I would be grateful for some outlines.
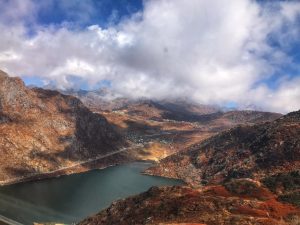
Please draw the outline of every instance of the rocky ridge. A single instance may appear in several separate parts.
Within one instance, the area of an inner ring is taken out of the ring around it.
[[[75,97],[62,94],[56,91],[42,89],[38,88],[30,89],[26,87],[21,79],[16,77],[11,77],[1,71],[0,76],[0,152],[1,156],[0,163],[0,181],[4,183],[9,180],[14,180],[32,174],[36,174],[48,172],[57,169],[74,165],[76,163],[114,151],[125,144],[124,140],[107,121],[104,117],[99,114],[93,113],[86,107]]]
[[[147,170],[147,174],[183,179],[188,183],[198,184],[216,184],[232,178],[242,178],[246,177],[256,179],[260,179],[266,176],[270,176],[282,172],[289,172],[300,168],[300,111],[296,111],[271,122],[248,126],[240,126],[236,127],[212,137],[200,143],[194,145],[186,151],[171,156],[164,159],[156,166]]]

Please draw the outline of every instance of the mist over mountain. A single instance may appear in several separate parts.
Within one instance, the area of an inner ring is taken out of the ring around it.
[[[28,0],[22,1],[10,0],[10,4],[1,3],[0,29],[8,31],[1,35],[0,58],[0,67],[6,71],[38,83],[55,85],[58,89],[80,88],[87,87],[93,90],[106,82],[117,92],[128,98],[174,99],[183,97],[202,104],[223,105],[233,103],[241,107],[253,105],[264,111],[271,111],[285,113],[296,110],[300,107],[298,42],[299,38],[299,17],[300,9],[298,1],[266,1],[234,0],[230,2],[222,0],[216,2],[192,0],[185,4],[181,0],[155,1],[126,1],[136,10],[110,11],[112,21],[102,17],[104,5],[96,1],[91,0],[86,3],[65,3],[47,1],[43,2]],[[61,12],[51,21],[51,13],[55,14]],[[187,14],[189,19],[182,20]],[[82,18],[74,16],[83,14]],[[45,14],[50,16],[45,19]],[[126,16],[121,16],[125,12]]]
[[[300,225],[300,4],[299,0],[185,0],[0,0],[0,141],[0,224],[30,224],[133,225]]]
[[[101,87],[95,90],[73,89],[73,88],[64,90],[58,89],[54,86],[45,85],[43,88],[53,90],[57,90],[65,94],[72,95],[80,99],[85,104],[91,108],[102,110],[116,110],[124,107],[129,104],[136,104],[144,102],[151,102],[164,105],[159,107],[164,107],[171,108],[175,110],[180,111],[180,107],[183,107],[182,111],[187,108],[191,111],[201,114],[207,114],[215,112],[242,111],[264,111],[263,108],[255,105],[246,105],[248,104],[240,105],[228,105],[206,104],[202,104],[192,100],[186,97],[172,98],[167,98],[163,99],[140,97],[129,97],[121,94],[109,87]],[[32,85],[28,87],[32,88],[36,86]]]

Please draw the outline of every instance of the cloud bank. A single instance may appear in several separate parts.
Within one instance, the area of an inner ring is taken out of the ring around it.
[[[300,109],[300,70],[292,50],[300,41],[300,28],[299,23],[300,3],[295,1],[262,3],[250,0],[218,0],[214,1],[198,0],[145,0],[143,10],[105,28],[95,24],[78,28],[74,24],[66,23],[43,26],[36,21],[36,14],[44,5],[28,0],[20,1],[13,1],[0,2],[0,30],[0,68],[18,76],[39,76],[47,82],[55,82],[58,88],[69,88],[75,85],[69,77],[76,77],[92,86],[103,80],[109,80],[114,90],[128,97],[170,98],[186,97],[200,103],[225,105],[229,102],[235,102],[240,106],[255,105],[265,110],[284,112]]]

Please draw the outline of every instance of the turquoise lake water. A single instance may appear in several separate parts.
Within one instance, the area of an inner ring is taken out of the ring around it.
[[[136,162],[130,164],[115,166],[100,170],[94,170],[84,173],[43,180],[0,187],[0,214],[23,224],[31,224],[34,222],[47,222],[51,221],[55,222],[72,223],[78,222],[88,216],[94,214],[107,207],[114,201],[123,198],[146,191],[152,186],[159,186],[180,185],[183,183],[177,180],[143,175],[140,173],[152,164],[148,163]]]

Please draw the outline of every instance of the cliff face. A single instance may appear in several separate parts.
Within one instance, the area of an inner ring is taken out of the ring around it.
[[[247,178],[259,179],[282,172],[289,172],[300,168],[300,111],[291,113],[272,122],[260,124],[252,126],[241,126],[231,129],[193,146],[186,152],[179,153],[163,159],[160,164],[145,171],[149,174],[183,179],[188,183],[197,184],[216,184],[234,178]]]
[[[82,104],[81,101],[74,97],[61,94],[57,91],[53,91],[40,89],[27,89],[21,79],[9,76],[1,71],[0,74],[0,147],[0,181],[3,181],[18,177],[36,173],[42,173],[72,165],[77,162],[85,160],[114,151],[124,144],[124,140],[111,126],[103,116],[93,113]]]

